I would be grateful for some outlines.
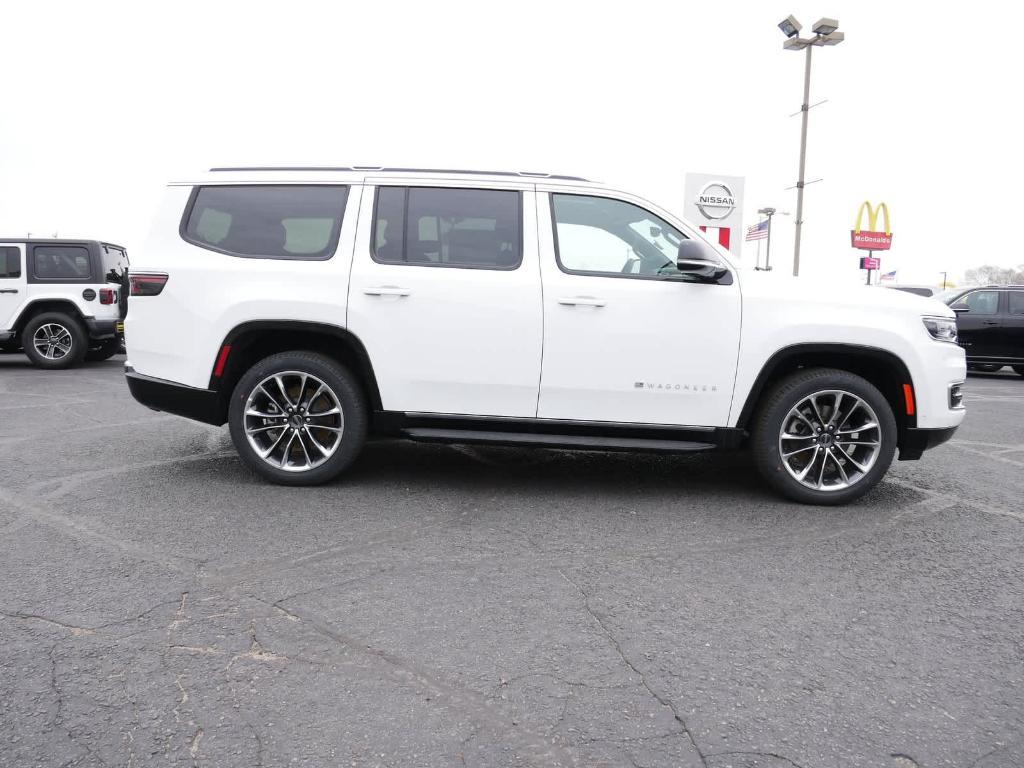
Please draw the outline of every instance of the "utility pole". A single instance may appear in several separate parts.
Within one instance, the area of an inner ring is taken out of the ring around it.
[[[941,274],[943,275],[942,288],[944,290],[946,290],[947,282],[947,273],[948,272],[944,271]]]

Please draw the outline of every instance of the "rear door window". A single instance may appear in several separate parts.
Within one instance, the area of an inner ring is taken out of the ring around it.
[[[337,245],[348,196],[348,187],[335,185],[247,185],[243,186],[209,186],[196,188],[183,222],[181,234],[186,241],[207,249],[241,257],[283,259],[326,259],[331,257]]]
[[[1013,315],[1024,315],[1024,291],[1011,291],[1007,293],[1008,299],[1008,314]]]
[[[64,281],[78,281],[91,279],[91,267],[89,251],[86,246],[54,245],[35,245],[32,250],[32,271],[35,278],[41,280]]]
[[[374,247],[373,257],[378,263],[502,270],[516,269],[522,261],[522,230],[519,192],[507,190],[411,187],[379,187],[377,193],[373,241]]]

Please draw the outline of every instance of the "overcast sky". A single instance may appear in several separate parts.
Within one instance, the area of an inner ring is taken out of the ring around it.
[[[141,249],[162,184],[217,164],[379,165],[534,170],[581,175],[627,188],[682,213],[684,174],[690,171],[746,176],[745,219],[750,224],[765,204],[794,212],[798,146],[803,54],[783,50],[777,22],[792,11],[808,29],[819,16],[837,16],[848,39],[838,47],[815,50],[811,101],[829,100],[811,111],[807,179],[824,178],[806,190],[803,272],[853,282],[862,278],[848,236],[861,200],[886,201],[892,210],[894,243],[882,269],[898,269],[901,282],[931,283],[980,263],[1024,264],[1017,233],[1023,164],[1020,86],[1024,60],[1018,43],[1002,44],[993,36],[1002,28],[1014,36],[1024,20],[1020,4],[821,0],[782,5],[760,1],[717,3],[619,2],[358,2],[51,2],[39,1],[5,6],[3,93],[7,119],[0,121],[0,233],[96,237]],[[773,261],[784,273],[792,267],[792,217],[779,217],[773,238]],[[742,260],[753,264],[753,243]]]

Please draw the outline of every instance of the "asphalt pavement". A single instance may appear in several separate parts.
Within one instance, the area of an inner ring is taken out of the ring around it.
[[[800,506],[774,497],[756,478],[744,455],[651,456],[381,443],[370,445],[348,476],[323,488],[293,489],[263,484],[236,459],[227,431],[148,411],[130,399],[119,358],[65,372],[39,372],[21,355],[2,355],[0,373],[0,766],[425,766],[604,766],[738,768],[858,766],[990,768],[1024,765],[1024,379],[1009,372],[971,376],[967,388],[968,419],[952,441],[915,462],[896,463],[885,481],[861,502],[841,509]]]

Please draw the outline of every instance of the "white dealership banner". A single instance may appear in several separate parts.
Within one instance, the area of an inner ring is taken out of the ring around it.
[[[712,241],[716,241],[736,256],[740,256],[743,238],[742,221],[742,202],[745,178],[713,174],[686,173],[684,195],[685,203],[684,214],[688,220],[700,227]]]

